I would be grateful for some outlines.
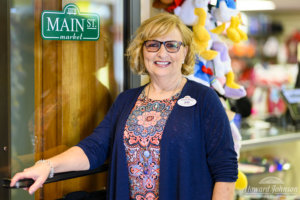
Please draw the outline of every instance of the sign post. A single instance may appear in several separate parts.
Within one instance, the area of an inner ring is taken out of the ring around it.
[[[95,41],[99,39],[100,35],[100,18],[98,14],[94,13],[81,13],[77,5],[71,3],[66,5],[62,11],[48,11],[46,10],[42,12],[41,17],[41,35],[44,40],[67,40],[88,41]]]

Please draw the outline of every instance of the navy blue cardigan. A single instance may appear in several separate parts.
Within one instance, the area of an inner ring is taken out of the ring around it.
[[[188,80],[183,89],[179,98],[184,97],[188,95],[197,100],[196,106],[188,107],[183,107],[177,104],[174,107],[166,123],[161,141],[160,162],[159,200],[208,200],[212,198],[213,187],[215,182],[235,182],[237,178],[237,156],[235,152],[229,122],[224,110],[215,92],[209,88],[193,81]],[[110,165],[108,181],[108,200],[130,200],[128,169],[123,138],[124,128],[127,119],[139,95],[145,86],[128,90],[120,94],[110,109],[107,115],[90,136],[81,141],[78,146],[82,148],[89,160],[91,169],[95,168],[103,164],[106,159],[110,157]]]

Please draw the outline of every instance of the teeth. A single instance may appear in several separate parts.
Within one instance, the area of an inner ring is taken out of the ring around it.
[[[164,65],[169,64],[169,62],[158,61],[154,62],[157,64]]]

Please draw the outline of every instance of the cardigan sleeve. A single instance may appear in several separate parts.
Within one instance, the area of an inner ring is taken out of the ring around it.
[[[118,114],[117,113],[117,108],[119,100],[120,94],[117,99],[113,104],[109,110],[105,117],[98,126],[94,129],[93,133],[78,143],[76,146],[80,147],[84,152],[88,158],[90,165],[90,169],[94,169],[103,164],[108,157],[112,140],[114,130],[115,130],[116,119]]]
[[[234,145],[232,135],[228,118],[222,105],[218,97],[215,92],[210,88],[206,93],[203,104],[204,112],[202,113],[202,117],[204,121],[204,126],[206,145],[206,153],[208,165],[213,179],[216,182],[235,182],[237,178],[238,171],[237,170],[237,155],[234,149]]]

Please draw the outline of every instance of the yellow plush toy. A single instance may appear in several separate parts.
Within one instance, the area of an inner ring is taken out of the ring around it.
[[[228,29],[227,30],[227,35],[229,39],[236,43],[238,43],[243,40],[247,40],[248,39],[247,34],[240,29],[239,28],[240,20],[238,16],[234,16],[232,17],[231,18],[231,23]]]
[[[236,8],[236,1],[234,0],[217,0],[217,4],[215,9],[211,12],[214,17],[218,22],[222,22],[222,25],[219,26],[209,31],[216,34],[220,34],[224,31],[226,27],[225,23],[230,21],[230,25],[228,29],[227,30],[227,35],[229,39],[236,43],[237,43],[243,40],[247,40],[247,34],[239,28],[239,27],[241,20],[240,14],[238,10]]]
[[[245,190],[243,189],[247,188],[248,182],[247,178],[245,174],[239,170],[238,173],[238,178],[235,184],[235,188],[238,190]]]
[[[197,47],[198,54],[203,58],[206,60],[211,60],[216,57],[216,56],[218,53],[216,51],[208,49],[210,40],[211,40],[210,36],[208,32],[205,27],[206,17],[206,11],[202,8],[195,8],[194,12],[197,17],[198,15],[198,20],[196,24],[194,25],[193,26],[193,35],[194,33],[193,39]]]

